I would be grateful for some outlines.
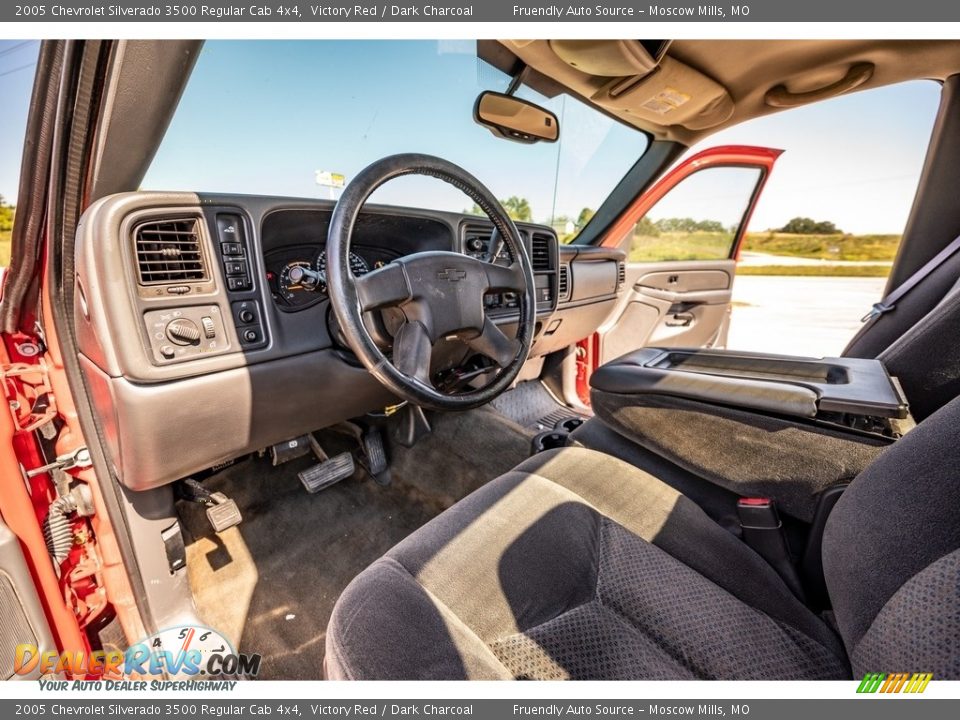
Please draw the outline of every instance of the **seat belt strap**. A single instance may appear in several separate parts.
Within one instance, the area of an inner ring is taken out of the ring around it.
[[[868,322],[894,309],[897,303],[909,292],[960,249],[960,235],[921,267],[917,271],[880,301],[872,306],[871,311],[862,318],[862,322]]]

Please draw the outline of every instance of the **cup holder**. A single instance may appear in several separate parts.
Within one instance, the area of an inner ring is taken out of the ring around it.
[[[585,420],[580,417],[568,417],[556,423],[553,430],[571,433],[584,424]]]
[[[567,443],[569,435],[568,431],[554,429],[542,432],[536,435],[531,442],[531,455],[539,453],[548,450],[565,447]]]

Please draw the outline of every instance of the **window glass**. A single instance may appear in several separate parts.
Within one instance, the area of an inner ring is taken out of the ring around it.
[[[760,177],[760,169],[745,167],[712,167],[698,171],[687,177],[674,187],[634,226],[628,258],[632,262],[645,262],[691,260],[717,260],[729,258],[737,235]]]

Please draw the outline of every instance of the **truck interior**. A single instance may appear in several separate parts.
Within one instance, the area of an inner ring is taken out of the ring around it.
[[[568,153],[592,122],[622,134],[617,170],[594,214],[575,231],[513,218],[476,168],[398,141],[395,152],[371,154],[334,199],[144,186],[144,178],[187,100],[205,49],[198,41],[43,41],[31,103],[12,253],[0,304],[10,416],[2,425],[17,456],[4,457],[3,562],[21,618],[10,631],[50,647],[121,647],[170,627],[191,624],[214,627],[242,651],[262,654],[261,679],[848,679],[876,669],[919,670],[960,680],[960,442],[960,252],[954,252],[960,224],[960,43],[953,41],[486,40],[471,44],[470,68],[491,93],[453,112],[518,167],[538,153]],[[839,358],[794,357],[726,350],[725,339],[739,243],[780,150],[731,145],[681,160],[687,149],[723,128],[833,97],[918,78],[941,84],[941,105],[887,294]],[[711,169],[736,171],[745,190],[724,248],[712,259],[637,262],[627,255],[637,224],[670,189]],[[252,164],[270,162],[272,137],[250,133],[250,148],[186,147],[183,158],[249,151]],[[207,102],[230,107],[239,127],[253,99],[238,85],[220,88]],[[330,145],[367,142],[349,101],[330,98],[348,126]],[[389,186],[413,179],[423,203],[380,201]],[[461,192],[464,212],[434,209],[433,193]],[[434,112],[419,100],[417,123]]]

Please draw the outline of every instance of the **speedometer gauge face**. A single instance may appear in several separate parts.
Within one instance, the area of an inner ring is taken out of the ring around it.
[[[355,277],[359,277],[369,272],[370,270],[369,266],[365,260],[357,254],[350,252],[349,257],[350,270]],[[327,269],[327,262],[326,251],[321,252],[316,261],[316,270],[325,274]]]

